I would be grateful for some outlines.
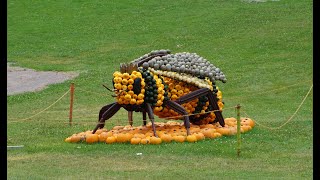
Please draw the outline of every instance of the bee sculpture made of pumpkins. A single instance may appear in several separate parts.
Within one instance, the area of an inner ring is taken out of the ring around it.
[[[185,52],[181,53],[171,54],[169,50],[155,50],[127,64],[120,64],[120,71],[113,72],[113,91],[115,94],[116,102],[106,105],[100,109],[98,122],[93,132],[94,134],[98,128],[104,128],[105,122],[110,118],[122,107],[128,111],[128,116],[129,124],[133,125],[132,115],[133,111],[143,113],[143,125],[146,125],[146,114],[151,121],[154,135],[157,137],[154,121],[154,114],[161,118],[178,119],[184,120],[184,124],[188,135],[190,135],[190,122],[197,125],[220,122],[221,127],[225,125],[224,119],[221,112],[224,104],[222,101],[222,93],[216,85],[216,81],[226,82],[226,78],[222,71],[207,60],[194,53],[189,53]]]

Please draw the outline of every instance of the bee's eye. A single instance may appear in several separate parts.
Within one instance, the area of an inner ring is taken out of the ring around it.
[[[133,87],[134,94],[140,94],[141,90],[141,78],[137,78],[134,80]]]

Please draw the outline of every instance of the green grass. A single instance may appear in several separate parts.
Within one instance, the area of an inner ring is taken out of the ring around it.
[[[170,49],[173,53],[182,52],[195,52],[209,60],[223,71],[229,81],[225,84],[217,83],[222,92],[225,103],[224,117],[237,116],[233,108],[237,104],[242,105],[242,110],[259,123],[272,127],[280,126],[293,114],[312,84],[312,33],[312,1],[284,0],[259,3],[250,3],[239,0],[225,1],[221,0],[211,1],[42,1],[18,1],[10,0],[8,4],[8,62],[14,62],[20,66],[39,70],[62,71],[78,71],[81,75],[74,80],[52,85],[40,92],[17,95],[7,97],[7,145],[24,145],[22,149],[7,150],[7,179],[207,179],[310,179],[313,173],[312,114],[313,94],[311,93],[295,117],[285,126],[278,130],[270,130],[257,125],[252,131],[242,135],[242,146],[241,157],[236,157],[236,137],[223,137],[219,139],[207,140],[193,144],[182,144],[140,145],[116,144],[112,145],[100,144],[70,144],[63,141],[67,136],[94,128],[100,108],[104,105],[114,101],[100,84],[111,85],[112,73],[119,68],[119,62],[128,62],[156,49]],[[73,127],[68,126],[69,95],[64,98],[47,111],[30,119],[22,120],[41,111],[52,103],[68,90],[71,81],[76,84]],[[126,125],[126,112],[122,110],[105,124],[109,128],[118,124]],[[141,114],[135,114],[135,125],[141,125]],[[136,156],[140,151],[143,156]]]

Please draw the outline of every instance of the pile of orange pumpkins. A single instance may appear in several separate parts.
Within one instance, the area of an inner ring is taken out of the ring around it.
[[[126,126],[116,126],[109,130],[105,129],[98,129],[95,134],[92,134],[92,130],[90,130],[71,135],[71,136],[66,138],[65,142],[73,143],[77,143],[82,142],[90,144],[95,143],[102,143],[111,144],[115,143],[146,144],[157,144],[175,142],[180,143],[187,142],[192,143],[206,139],[212,139],[217,138],[223,136],[229,136],[237,134],[237,122],[236,118],[231,117],[229,118],[225,118],[225,127],[220,126],[219,123],[213,124],[199,125],[195,125],[191,124],[190,129],[191,134],[188,136],[186,130],[183,124],[176,121],[160,122],[155,122],[156,128],[156,132],[159,137],[154,136],[152,128],[151,123],[149,123],[145,126],[138,126],[136,127],[128,125]],[[249,132],[255,125],[254,119],[246,118],[240,118],[240,125],[241,133]]]

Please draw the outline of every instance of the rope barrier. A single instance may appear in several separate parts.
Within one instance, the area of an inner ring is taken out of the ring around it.
[[[255,123],[260,126],[271,130],[279,129],[281,128],[290,122],[300,109],[304,103],[306,99],[309,95],[313,87],[313,84],[312,84],[308,92],[305,96],[300,104],[296,110],[293,114],[286,122],[281,125],[277,127],[269,127],[259,123],[255,120]],[[248,117],[252,117],[250,116],[244,111],[243,112]]]
[[[268,90],[256,93],[253,93],[249,96],[235,96],[231,98],[222,98],[225,100],[229,100],[238,99],[251,97],[263,94],[272,92],[280,90],[287,89],[287,88],[303,84],[302,82],[300,82],[298,83],[286,86],[284,86],[280,88]],[[304,83],[306,82],[312,82],[312,80],[307,80],[309,81],[304,81]]]
[[[34,117],[42,113],[43,113],[54,105],[70,92],[70,89],[66,92],[58,99],[53,103],[46,108],[39,112],[27,118],[16,121],[9,121],[10,123],[14,122],[18,122],[25,121]],[[313,87],[313,85],[312,84],[309,91],[296,111],[287,122],[286,121],[283,125],[274,128],[265,126],[255,121],[258,125],[271,129],[278,129],[282,127],[290,121],[295,115],[301,107],[307,97],[310,93]],[[236,106],[233,107],[225,108],[222,110],[218,110],[210,111],[203,113],[197,113],[185,115],[181,115],[164,118],[163,120],[170,120],[174,119],[178,117],[190,116],[194,115],[205,114],[213,112],[226,110],[230,109],[234,109]],[[288,88],[289,87],[295,86],[300,84],[302,83],[298,83],[294,84],[276,89],[265,91],[253,94],[253,95],[250,96],[266,93],[270,93],[270,92]],[[89,93],[103,96],[107,96],[108,95],[103,95],[99,93],[83,90],[78,88],[77,86],[77,90],[78,90]],[[93,118],[97,116],[98,115],[93,115],[91,116],[77,116],[72,118]],[[79,124],[84,123],[95,123],[96,125],[96,122],[82,122]],[[85,109],[82,110],[77,110],[81,112],[87,110]],[[243,113],[245,113],[247,117],[249,117],[247,113],[245,112]],[[118,124],[120,119],[116,119],[118,122]],[[16,120],[18,119],[14,119],[12,120]],[[242,98],[244,97],[239,97]],[[64,122],[67,123],[69,122]]]
[[[65,96],[69,93],[70,89],[67,91],[59,98],[53,103],[46,108],[39,112],[27,118],[19,120],[18,122],[24,121],[32,118],[42,113],[50,108],[58,102]],[[11,121],[9,122],[13,122],[15,121]]]

